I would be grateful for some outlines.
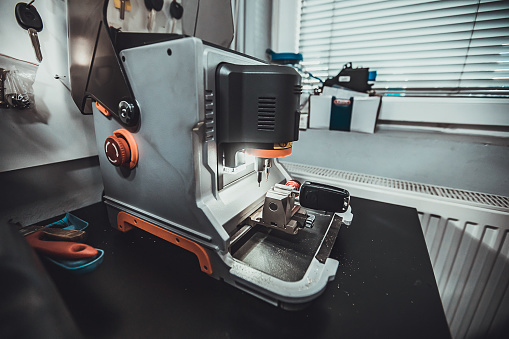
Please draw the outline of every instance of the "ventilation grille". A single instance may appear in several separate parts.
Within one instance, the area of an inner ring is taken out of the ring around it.
[[[209,141],[214,140],[215,130],[215,125],[214,102],[214,92],[210,90],[205,90],[205,127],[206,131],[205,136],[206,140]]]
[[[274,131],[275,127],[276,105],[276,97],[258,97],[258,130],[265,131]]]
[[[509,209],[509,197],[488,194],[443,187],[417,183],[357,173],[317,167],[306,165],[283,162],[284,167],[291,173],[302,177],[313,176],[353,182],[384,187],[446,198],[498,208]]]

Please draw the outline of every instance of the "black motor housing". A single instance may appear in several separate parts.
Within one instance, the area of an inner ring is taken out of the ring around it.
[[[302,92],[301,77],[297,71],[290,67],[273,65],[239,65],[227,63],[221,63],[216,70],[217,114],[217,138],[219,143],[264,143],[271,144],[292,142],[298,140],[300,114],[299,110],[300,96]]]

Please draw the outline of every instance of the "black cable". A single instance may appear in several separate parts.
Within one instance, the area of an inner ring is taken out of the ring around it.
[[[195,24],[194,29],[193,36],[196,36],[196,31],[198,18],[199,14],[200,0],[198,0],[197,5],[196,15],[195,20]]]

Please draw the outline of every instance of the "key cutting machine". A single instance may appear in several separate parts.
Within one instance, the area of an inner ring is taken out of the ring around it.
[[[68,12],[71,86],[73,99],[84,114],[92,109],[107,208],[111,224],[122,232],[138,227],[196,254],[202,271],[274,304],[289,308],[308,302],[322,293],[328,281],[334,278],[339,262],[328,257],[341,224],[350,221],[348,192],[321,185],[305,183],[299,192],[299,183],[293,181],[276,159],[291,154],[292,143],[298,139],[300,75],[291,67],[270,65],[248,56],[207,43],[197,38],[170,34],[128,33],[109,28],[106,18],[107,3],[98,5],[93,1],[68,0]]]

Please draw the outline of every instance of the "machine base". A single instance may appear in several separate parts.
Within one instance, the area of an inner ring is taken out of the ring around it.
[[[119,224],[138,227],[187,250],[191,249],[179,245],[189,242],[202,251],[207,259],[207,269],[203,270],[203,262],[198,255],[201,269],[210,276],[224,281],[271,304],[289,310],[300,310],[325,290],[328,281],[334,279],[339,263],[335,260],[328,258],[341,223],[349,221],[337,214],[324,214],[308,211],[316,217],[313,228],[302,228],[296,236],[259,225],[252,227],[224,253],[206,243],[184,237],[174,225],[166,225],[146,215],[143,211],[135,210],[110,202],[105,198],[110,221],[113,227],[123,231]],[[149,225],[158,231],[154,232],[141,226]],[[170,234],[168,238],[159,234]],[[324,252],[327,258],[323,261]],[[125,224],[126,216],[129,220]]]
[[[312,214],[316,217],[312,228],[305,227],[299,230],[298,234],[289,234],[260,225],[256,225],[231,247],[231,253],[234,258],[253,268],[265,273],[278,279],[289,282],[302,280],[312,261],[320,250],[322,246],[327,246],[328,242],[323,241],[328,231],[334,229],[338,229],[341,224],[341,218],[334,218],[334,214],[320,214],[309,210],[307,214]],[[335,226],[329,228],[332,224],[333,218]],[[334,243],[335,235],[332,243]]]

